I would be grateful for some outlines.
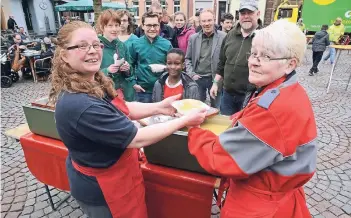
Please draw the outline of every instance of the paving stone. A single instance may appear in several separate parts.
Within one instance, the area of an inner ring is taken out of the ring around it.
[[[346,214],[351,215],[351,205],[345,205],[341,208]]]
[[[32,206],[36,203],[36,199],[32,198],[33,199],[27,199],[25,203],[25,206]]]
[[[345,205],[344,204],[344,203],[336,199],[333,199],[329,201],[331,202],[331,203],[336,206],[340,208]]]
[[[15,197],[12,196],[8,197],[4,197],[1,202],[1,204],[9,204],[13,202],[14,198]]]
[[[350,199],[347,197],[340,195],[338,195],[337,194],[336,199],[344,203],[347,203]]]
[[[62,207],[64,208],[60,209],[60,212],[62,216],[66,216],[67,215],[73,211],[73,208],[69,206],[65,206],[67,207]]]
[[[44,216],[44,213],[42,209],[38,210],[37,210],[31,214],[31,218],[39,218]]]
[[[312,197],[315,201],[319,202],[323,200],[323,198],[318,194],[315,193],[311,195],[311,199]]]
[[[41,202],[37,202],[36,204],[34,204],[35,211],[40,210],[48,206],[48,203],[45,201]]]
[[[17,203],[13,203],[10,209],[11,213],[12,212],[22,211],[24,204],[24,202],[21,202]]]
[[[12,204],[1,204],[1,211],[2,213],[6,212],[10,209],[11,205]]]
[[[51,206],[47,206],[49,207],[44,208],[44,214],[47,214],[45,215],[52,213],[53,210],[52,210]]]
[[[326,218],[339,218],[336,216],[332,213],[328,211],[326,211],[321,214]]]
[[[328,208],[328,211],[332,212],[334,215],[339,216],[343,214],[344,212],[339,207],[335,206],[330,206],[332,207]]]
[[[22,212],[22,215],[30,214],[34,211],[34,207],[32,206],[27,206],[29,207],[25,207]]]
[[[15,194],[15,190],[11,190],[9,191],[5,191],[3,195],[3,197],[8,197],[16,195]]]
[[[15,203],[22,202],[26,201],[27,196],[25,195],[21,195],[16,197],[15,198],[13,202]]]
[[[70,218],[75,218],[79,217],[83,215],[83,212],[81,210],[77,209],[78,210],[75,210],[71,213],[69,215]]]
[[[6,218],[18,218],[20,216],[21,212],[8,212],[5,217]]]

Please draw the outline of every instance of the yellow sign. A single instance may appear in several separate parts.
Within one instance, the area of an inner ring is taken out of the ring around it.
[[[313,0],[313,2],[319,5],[328,5],[333,3],[337,0]]]

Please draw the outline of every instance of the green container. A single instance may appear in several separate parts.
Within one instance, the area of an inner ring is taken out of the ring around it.
[[[181,130],[183,131],[178,131],[169,136],[162,140],[150,146],[144,147],[144,152],[148,161],[153,164],[161,165],[184,170],[205,174],[209,174],[199,164],[195,157],[190,154],[188,147],[188,133],[186,129]],[[225,116],[217,115],[210,118],[207,118],[203,125],[201,125],[202,128],[210,130],[218,135],[222,132],[229,128],[231,124],[231,120]]]
[[[24,105],[23,108],[26,119],[30,130],[34,133],[43,136],[61,140],[57,131],[55,121],[54,114],[54,110],[48,108],[44,108],[30,105]]]

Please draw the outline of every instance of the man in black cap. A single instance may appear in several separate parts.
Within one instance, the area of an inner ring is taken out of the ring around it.
[[[215,78],[211,89],[210,94],[213,99],[217,96],[218,88],[218,82],[223,79],[223,92],[221,97],[220,110],[221,114],[228,116],[240,111],[249,85],[248,77],[249,73],[247,57],[247,53],[250,52],[251,48],[252,39],[254,35],[254,31],[259,27],[258,20],[261,12],[258,9],[258,4],[257,0],[241,0],[239,11],[239,23],[234,28],[234,29],[227,34],[223,41],[220,53],[220,58]]]

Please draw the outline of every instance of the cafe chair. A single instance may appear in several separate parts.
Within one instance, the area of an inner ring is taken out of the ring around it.
[[[47,80],[49,73],[50,75],[52,64],[52,57],[47,57],[40,59],[36,59],[34,63],[34,66],[36,74],[41,77],[45,79],[43,80]]]

